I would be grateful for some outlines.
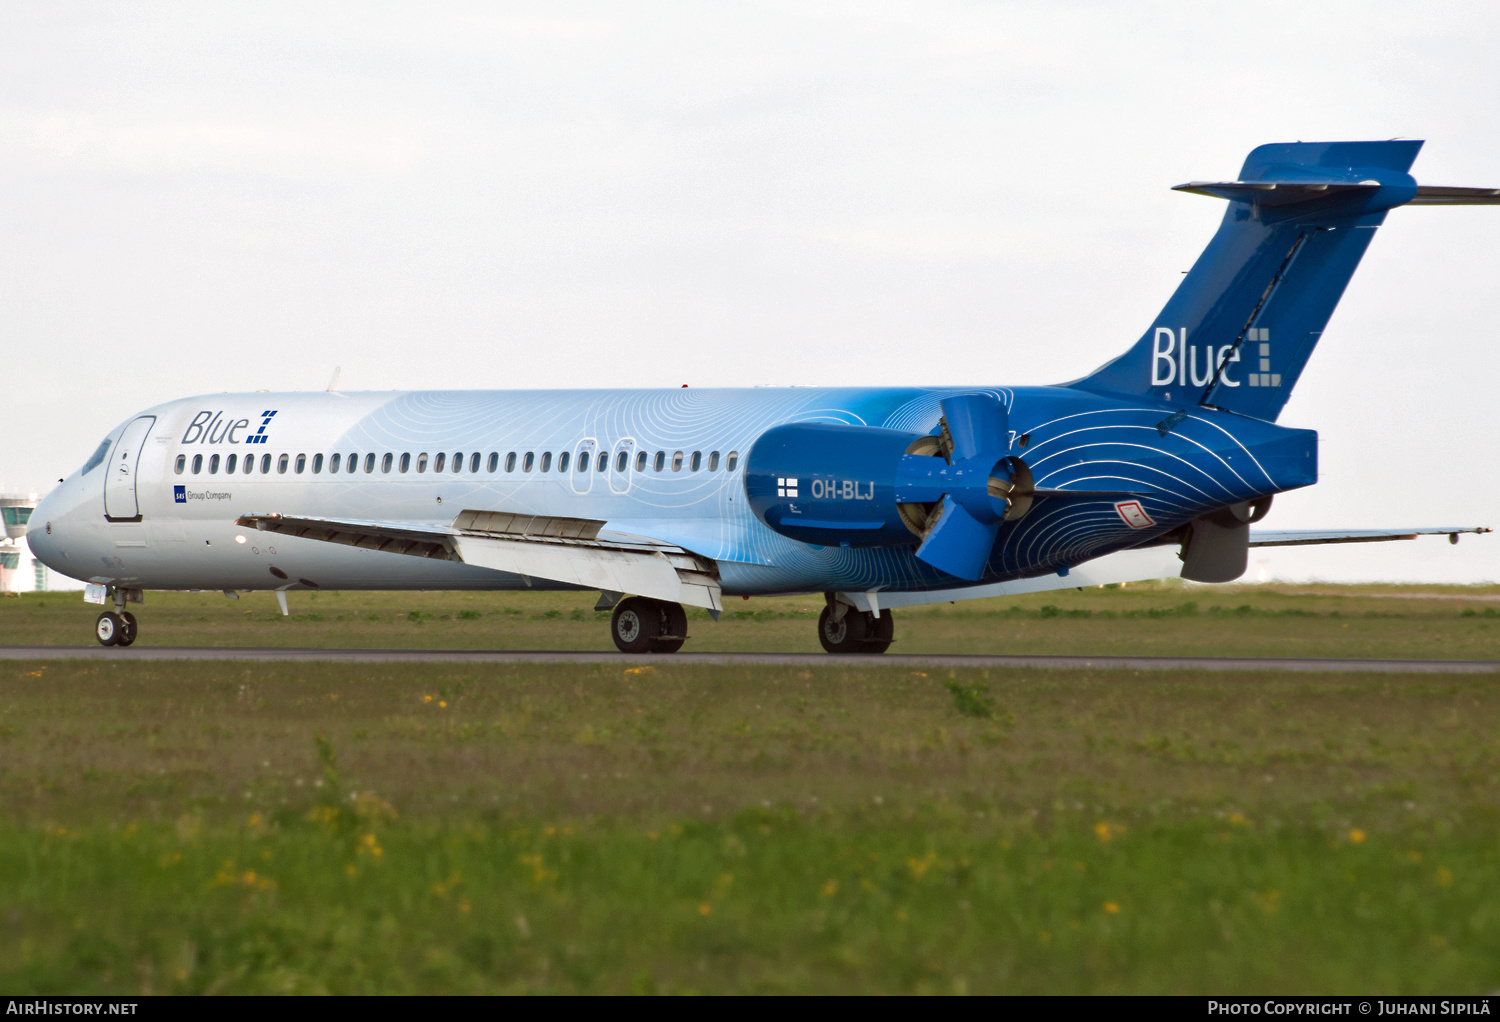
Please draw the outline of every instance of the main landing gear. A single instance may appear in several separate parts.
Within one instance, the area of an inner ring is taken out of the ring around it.
[[[134,615],[124,610],[127,600],[131,602],[142,602],[142,594],[140,590],[124,590],[111,587],[108,594],[113,598],[115,610],[100,614],[95,623],[95,637],[100,644],[106,646],[130,646],[137,638],[137,622]]]
[[[835,654],[880,654],[886,652],[893,641],[894,623],[891,612],[885,609],[878,618],[873,613],[859,611],[854,608],[830,598],[819,618],[818,625],[819,640],[826,651]]]
[[[686,613],[681,605],[640,597],[632,597],[620,601],[614,608],[611,624],[611,635],[618,649],[626,653],[673,653],[681,648],[687,638],[687,622]]]

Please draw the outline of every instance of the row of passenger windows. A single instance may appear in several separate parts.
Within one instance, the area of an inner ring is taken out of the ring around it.
[[[636,451],[633,470],[662,472],[670,465],[671,471],[719,471],[721,458],[720,451],[702,452],[655,452]],[[479,473],[482,465],[490,474],[500,471],[502,457],[497,451],[483,455],[479,452],[430,455],[424,452],[415,456],[415,472],[454,473]],[[226,456],[194,454],[191,459],[191,473],[253,474],[258,470],[255,454],[240,455],[232,453]],[[557,454],[555,471],[566,474],[571,466],[578,473],[610,471],[610,453],[580,450],[575,461],[568,450]],[[553,452],[547,451],[526,453],[508,452],[503,463],[505,473],[553,470]],[[365,453],[362,462],[363,473],[389,472],[394,468],[403,474],[413,469],[413,454]],[[258,467],[260,474],[287,473],[289,468],[299,475],[308,470],[309,460],[306,454],[274,456],[266,453],[259,458]],[[361,465],[360,453],[328,455],[325,467],[330,474],[359,472]],[[620,450],[614,456],[614,472],[625,473],[630,466],[630,451]],[[326,456],[317,453],[311,457],[311,473],[323,473]],[[730,451],[724,459],[725,471],[734,472],[739,459],[738,451]],[[182,454],[176,457],[174,469],[179,476],[188,470],[188,455]]]

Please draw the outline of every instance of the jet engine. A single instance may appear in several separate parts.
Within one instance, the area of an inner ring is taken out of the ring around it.
[[[971,581],[981,578],[1002,522],[1019,519],[1030,509],[1034,487],[1030,471],[1020,459],[1009,455],[1010,435],[1006,408],[990,395],[966,395],[941,401],[942,416],[936,436],[842,424],[796,423],[773,428],[758,438],[747,457],[745,487],[751,509],[766,525],[781,534],[806,543],[826,546],[873,547],[918,544],[916,557],[943,571]]]

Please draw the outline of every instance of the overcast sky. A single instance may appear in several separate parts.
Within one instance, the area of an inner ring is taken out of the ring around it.
[[[1231,178],[1252,146],[1273,141],[1415,137],[1429,140],[1413,171],[1421,183],[1500,186],[1500,5],[1477,3],[691,3],[77,4],[9,0],[0,6],[0,337],[8,387],[0,488],[37,491],[76,468],[107,431],[139,409],[170,398],[231,389],[323,389],[341,364],[341,389],[800,384],[1047,384],[1075,378],[1123,350],[1142,333],[1217,226],[1222,202],[1168,190],[1189,178]],[[1500,377],[1500,207],[1396,209],[1378,235],[1280,421],[1321,432],[1321,484],[1279,499],[1267,528],[1500,524],[1495,386]],[[1500,580],[1500,537],[1274,553],[1264,568],[1278,577]]]

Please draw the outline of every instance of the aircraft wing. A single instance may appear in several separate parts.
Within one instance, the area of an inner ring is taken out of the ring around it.
[[[1422,535],[1447,535],[1452,543],[1457,543],[1459,534],[1488,534],[1492,529],[1481,527],[1427,527],[1418,528],[1367,530],[1251,530],[1249,542],[1250,547],[1292,546],[1413,540]]]
[[[635,535],[607,530],[604,521],[465,510],[448,524],[316,518],[265,513],[240,515],[235,524],[257,530],[374,550],[460,562],[494,570],[612,592],[627,593],[719,611],[723,608],[717,563],[678,546]]]

